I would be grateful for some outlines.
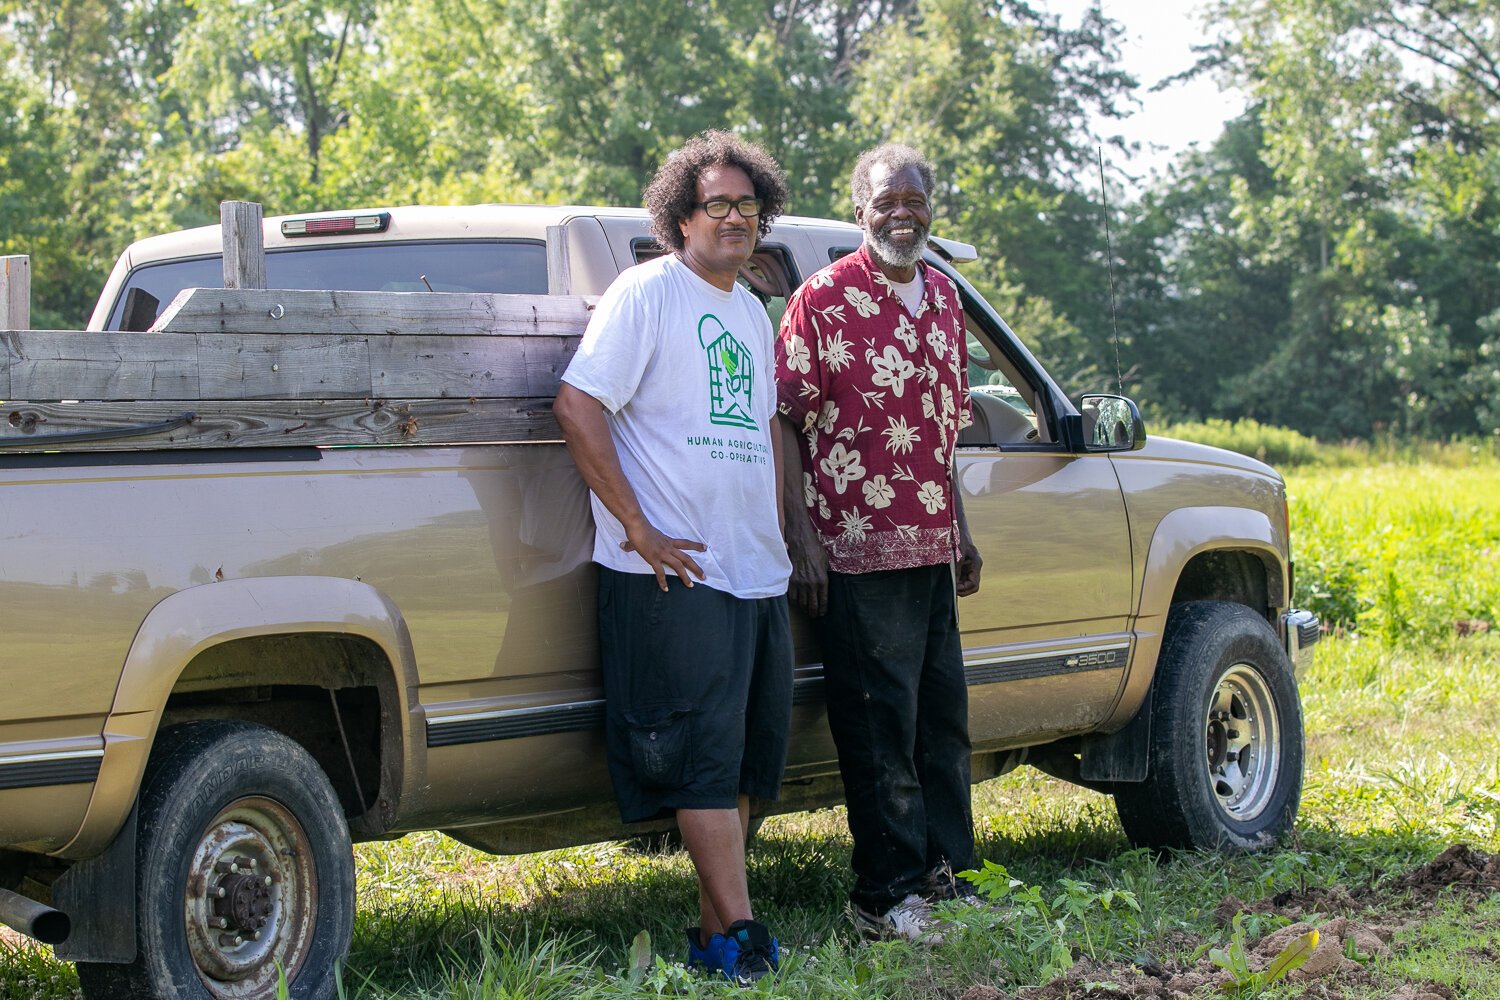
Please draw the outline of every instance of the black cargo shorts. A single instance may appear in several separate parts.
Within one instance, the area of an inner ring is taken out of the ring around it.
[[[786,759],[791,707],[793,656],[786,597],[745,599],[699,584],[689,588],[672,574],[664,593],[653,574],[624,573],[599,567],[599,634],[606,705],[608,764],[623,822],[637,822],[671,814],[678,809],[734,809],[739,795],[778,799]]]

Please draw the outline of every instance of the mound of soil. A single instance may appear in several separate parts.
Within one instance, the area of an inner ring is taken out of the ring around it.
[[[1319,933],[1318,947],[1302,966],[1290,974],[1287,981],[1308,983],[1307,997],[1339,997],[1352,985],[1373,982],[1365,963],[1390,953],[1395,932],[1433,912],[1440,894],[1451,892],[1488,894],[1500,891],[1500,854],[1489,855],[1460,844],[1449,847],[1431,861],[1379,886],[1338,886],[1283,892],[1249,905],[1230,895],[1215,910],[1216,922],[1228,927],[1238,913],[1276,914],[1292,922],[1246,945],[1250,969],[1263,970],[1291,941],[1315,927]],[[1215,966],[1206,955],[1191,965],[1171,961],[1107,965],[1081,958],[1066,974],[1045,984],[1008,993],[989,985],[974,985],[959,1000],[1177,1000],[1218,995],[1233,981],[1230,973]],[[1391,993],[1392,1000],[1457,1000],[1446,986],[1429,983],[1406,983]],[[1179,951],[1192,952],[1191,944]]]

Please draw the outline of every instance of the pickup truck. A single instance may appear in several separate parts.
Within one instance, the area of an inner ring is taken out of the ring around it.
[[[522,853],[649,832],[620,825],[605,767],[587,492],[560,442],[547,404],[591,302],[622,269],[660,251],[637,209],[491,206],[411,207],[264,219],[266,292],[225,292],[197,321],[192,359],[161,354],[187,336],[163,308],[222,285],[218,226],[143,239],[122,254],[84,332],[0,332],[0,686],[0,920],[46,941],[77,965],[85,997],[272,998],[283,969],[293,997],[326,998],[350,940],[355,905],[351,843],[435,828],[489,853]],[[1285,484],[1269,466],[1236,454],[1147,435],[1134,402],[1106,392],[1072,401],[961,273],[974,248],[934,238],[926,260],[958,282],[967,316],[975,421],[959,441],[958,482],[986,571],[982,591],[960,603],[976,782],[1025,765],[1114,796],[1125,833],[1135,845],[1254,851],[1291,829],[1301,793],[1303,740],[1297,676],[1320,632],[1316,617],[1294,609]],[[461,404],[498,378],[520,379],[511,419],[446,437],[441,422],[372,398],[351,401],[387,436],[321,432],[312,395],[346,377]],[[820,653],[805,622],[797,623],[794,722],[783,796],[760,813],[835,806],[842,795],[821,697]],[[776,320],[798,282],[860,243],[852,224],[785,216],[741,274]],[[316,333],[295,389],[263,391],[221,430],[202,431],[204,385],[286,377],[302,347],[277,352],[273,335],[234,333],[236,302],[271,329],[301,296],[321,296],[299,333]],[[579,317],[566,336],[464,336],[393,315],[453,301],[532,316],[570,303]],[[149,427],[120,426],[108,407],[138,407],[149,392],[188,411]],[[81,358],[109,368],[95,385],[65,384]]]

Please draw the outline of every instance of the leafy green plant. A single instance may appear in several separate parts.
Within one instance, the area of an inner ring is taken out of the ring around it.
[[[1247,1000],[1263,991],[1268,986],[1279,981],[1306,962],[1316,949],[1319,937],[1318,931],[1313,929],[1295,938],[1262,970],[1254,970],[1250,963],[1250,954],[1246,947],[1247,932],[1243,913],[1238,913],[1232,920],[1230,939],[1225,946],[1211,949],[1208,955],[1213,964],[1229,972],[1231,978],[1224,990],[1238,1000]]]
[[[653,953],[650,932],[642,929],[633,939],[629,952],[629,959],[626,975],[627,981],[633,985],[641,983],[653,965]]]
[[[1114,952],[1126,937],[1133,944],[1139,939],[1141,907],[1133,891],[1122,888],[1098,888],[1086,881],[1065,877],[1058,879],[1060,890],[1049,899],[1040,887],[1012,877],[1004,866],[987,860],[980,869],[960,873],[992,904],[1005,906],[1005,931],[1020,938],[1045,975],[1050,977],[1072,966],[1075,951],[1098,960]]]

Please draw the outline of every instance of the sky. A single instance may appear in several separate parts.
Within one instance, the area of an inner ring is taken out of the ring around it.
[[[1123,121],[1102,120],[1093,126],[1099,134],[1120,134],[1141,145],[1141,151],[1124,167],[1145,180],[1151,171],[1163,171],[1176,155],[1196,143],[1209,144],[1219,135],[1223,122],[1244,110],[1246,98],[1237,91],[1222,92],[1213,80],[1203,77],[1152,94],[1150,86],[1191,66],[1197,59],[1190,47],[1208,40],[1201,22],[1202,0],[1100,0],[1104,15],[1122,24],[1127,33],[1121,44],[1122,65],[1142,84],[1137,96],[1141,104]],[[1065,26],[1076,26],[1092,0],[1035,0],[1035,7],[1061,15]]]

